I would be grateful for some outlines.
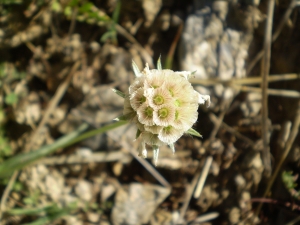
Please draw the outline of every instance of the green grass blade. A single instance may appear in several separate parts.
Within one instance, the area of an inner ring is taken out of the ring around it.
[[[49,211],[54,209],[55,205],[48,205],[48,206],[37,208],[15,208],[7,210],[5,213],[12,215],[35,215]]]
[[[126,124],[129,122],[127,121],[119,121],[105,126],[98,129],[93,130],[86,132],[83,134],[77,137],[69,143],[67,144],[70,145],[71,145],[78,142],[93,136],[104,133],[108,131],[116,128]]]
[[[69,145],[67,144],[75,138],[81,133],[88,128],[88,124],[82,124],[77,130],[70,133],[57,140],[57,141],[50,145],[44,146],[39,149],[38,150],[26,153],[22,153],[12,157],[4,161],[0,166],[0,177],[4,177],[8,176],[16,170],[20,169],[35,161],[36,160],[41,158],[47,155],[52,153],[59,148],[65,147]]]
[[[83,140],[90,137],[94,136],[98,134],[104,133],[110,130],[114,129],[127,123],[127,121],[120,121],[115,123],[107,125],[98,129],[92,130],[87,132],[80,135],[83,131],[87,129],[88,125],[86,124],[81,125],[77,130],[70,133],[64,136],[59,139],[54,143],[50,145],[44,146],[37,150],[27,153],[23,153],[12,157],[4,161],[0,166],[0,177],[7,177],[11,175],[15,171],[23,168],[31,163],[56,151],[57,149],[66,147]]]

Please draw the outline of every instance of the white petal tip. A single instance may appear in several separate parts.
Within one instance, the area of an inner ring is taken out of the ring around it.
[[[154,163],[156,167],[157,165],[159,152],[159,148],[157,146],[153,146],[153,153]]]
[[[142,152],[142,156],[143,158],[147,158],[147,150],[145,148]]]
[[[175,150],[174,143],[170,144],[169,145],[170,149],[171,148],[173,155],[175,154]]]
[[[134,61],[132,59],[132,65],[134,73],[136,77],[140,77],[141,75],[141,73],[138,67]]]
[[[208,95],[202,95],[198,93],[198,104],[205,104],[207,108],[208,107],[210,106],[210,96]]]

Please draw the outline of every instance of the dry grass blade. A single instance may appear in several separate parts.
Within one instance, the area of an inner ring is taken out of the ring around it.
[[[149,54],[140,44],[134,37],[121,26],[117,24],[116,25],[116,29],[118,32],[118,33],[122,35],[126,38],[133,44],[135,45],[140,52],[145,61],[146,62],[150,65],[149,66],[153,68],[154,66],[152,58]]]
[[[219,78],[201,79],[190,79],[191,83],[206,86],[211,86],[222,83],[223,84],[228,86],[235,85],[250,85],[259,84],[262,82],[262,78],[257,76],[253,77],[249,77],[236,79],[224,80]],[[277,74],[269,75],[267,80],[269,81],[267,82],[274,82],[290,80],[295,80],[300,78],[300,74],[292,73],[290,74]]]
[[[274,9],[275,4],[275,0],[269,0],[268,5],[267,22],[265,30],[264,49],[264,57],[263,57],[261,69],[262,83],[261,88],[262,86],[262,131],[263,147],[262,158],[265,168],[265,172],[268,177],[271,173],[271,161],[269,145],[268,116],[268,75],[270,70],[271,48],[271,41],[272,29]]]
[[[235,135],[242,140],[246,142],[248,142],[246,143],[251,146],[255,143],[252,140],[247,137],[243,135],[239,132],[225,123],[226,122],[222,122],[221,126],[223,127],[229,132]],[[208,117],[210,117],[212,121],[218,121],[218,117],[216,116],[212,113],[208,115],[210,116]]]
[[[285,224],[286,225],[294,225],[298,222],[300,222],[300,216],[297,217],[291,221]]]
[[[168,188],[170,188],[170,185],[166,179],[152,166],[149,162],[142,158],[138,156],[131,146],[128,145],[126,141],[127,140],[122,140],[122,144],[131,154],[137,161],[143,165],[146,170],[161,184],[165,187]],[[123,139],[125,138],[124,136]]]
[[[49,157],[39,160],[34,164],[53,165],[74,164],[78,164],[98,162],[105,162],[120,161],[124,162],[124,161],[128,162],[129,161],[131,157],[129,155],[122,151],[113,151],[111,152],[106,152],[108,153],[103,152],[99,152],[93,153],[86,155],[83,156],[78,154],[68,155],[64,155],[56,157]]]
[[[42,119],[37,128],[34,132],[31,138],[31,140],[28,146],[27,147],[26,151],[29,151],[31,148],[40,131],[47,122],[52,113],[55,109],[57,105],[65,93],[70,83],[71,79],[73,75],[79,67],[81,63],[80,61],[77,61],[73,66],[70,71],[70,72],[65,80],[58,88],[55,94],[49,103],[49,104]]]
[[[183,28],[183,23],[181,22],[179,26],[176,34],[169,50],[166,61],[165,66],[167,69],[171,69],[172,67],[173,60],[175,51],[181,36]]]
[[[274,42],[278,37],[282,30],[284,26],[288,20],[295,6],[296,8],[297,4],[297,1],[295,0],[291,0],[290,4],[285,13],[279,24],[272,37],[272,42]],[[264,50],[261,50],[254,58],[249,65],[247,69],[247,74],[251,74],[250,73],[259,60],[263,57],[264,53]]]
[[[291,90],[283,90],[271,89],[267,89],[267,94],[270,95],[285,97],[295,98],[299,98],[300,96],[300,92]],[[248,92],[262,92],[262,89],[260,88],[244,86],[240,86],[236,85],[237,86],[232,86],[235,88],[241,91]]]
[[[277,165],[269,181],[263,196],[263,198],[267,196],[267,195],[270,191],[273,184],[286,158],[289,153],[293,143],[297,136],[299,131],[300,121],[300,101],[299,99],[298,103],[296,115],[294,120],[292,129],[289,137],[287,142],[283,153],[281,157],[280,156],[280,160]],[[255,213],[256,217],[258,215],[261,209],[263,203],[260,203]]]
[[[212,156],[208,156],[206,160],[202,171],[201,174],[201,175],[196,188],[194,194],[194,198],[199,198],[203,189],[204,184],[209,172],[209,170],[213,160]]]
[[[198,217],[192,222],[189,224],[194,225],[201,223],[204,223],[217,218],[219,215],[220,214],[216,212],[213,212],[209,213],[202,215]]]
[[[179,220],[176,224],[182,224],[184,216],[185,216],[187,210],[191,199],[193,194],[193,190],[194,190],[197,184],[201,173],[201,169],[199,165],[197,172],[196,172],[191,184],[190,185],[186,185],[186,195],[183,206],[182,207],[180,211],[180,215]]]
[[[19,171],[15,171],[11,177],[8,184],[5,189],[1,198],[0,211],[0,225],[4,224],[2,222],[2,214],[6,209],[5,204],[6,206],[6,201],[14,184],[17,177],[18,177]]]
[[[144,159],[136,155],[136,153],[131,150],[130,151],[130,152],[137,161],[140,162],[149,173],[152,174],[153,177],[156,178],[157,181],[165,187],[168,188],[170,188],[170,184],[168,182],[154,167]]]

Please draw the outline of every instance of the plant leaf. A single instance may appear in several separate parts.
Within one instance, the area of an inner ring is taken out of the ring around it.
[[[202,135],[192,128],[191,128],[185,133],[190,134],[194,136],[201,137],[202,139]]]
[[[141,75],[141,73],[138,67],[134,61],[132,61],[132,65],[134,73],[136,77],[140,77]]]
[[[161,60],[161,56],[159,56],[157,63],[157,68],[158,70],[162,70]]]
[[[122,92],[118,90],[114,89],[111,90],[121,97],[124,98],[126,97],[125,93]]]

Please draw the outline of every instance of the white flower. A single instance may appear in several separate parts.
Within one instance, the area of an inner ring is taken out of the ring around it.
[[[160,108],[155,108],[155,110],[153,114],[153,120],[156,126],[157,125],[165,127],[170,125],[175,119],[175,105],[170,103],[169,104],[165,104],[159,107]]]
[[[153,115],[154,109],[152,108],[145,102],[138,110],[137,113],[139,122],[147,126],[151,126],[155,125],[154,121],[153,120]]]
[[[136,111],[139,109],[142,104],[146,102],[147,99],[146,98],[144,95],[144,88],[141,87],[139,88],[130,95],[130,103],[132,108]]]
[[[145,90],[145,96],[149,102],[149,104],[152,108],[156,109],[161,107],[163,105],[168,104],[173,101],[173,98],[168,90],[168,88],[167,90],[163,84],[161,87],[155,89],[151,88]]]
[[[124,98],[124,105],[123,116],[117,119],[122,119],[129,120],[136,124],[138,130],[136,138],[141,140],[141,144],[138,151],[141,152],[143,157],[147,156],[146,144],[151,145],[153,149],[155,163],[157,163],[159,151],[159,146],[165,144],[169,145],[173,152],[175,151],[174,147],[174,143],[185,133],[201,137],[199,133],[191,128],[197,120],[198,114],[197,112],[199,104],[206,104],[208,107],[210,103],[210,96],[200,94],[194,90],[188,79],[192,76],[191,72],[185,71],[175,72],[171,70],[162,70],[159,58],[157,65],[158,69],[150,70],[147,63],[142,73],[133,61],[133,68],[136,78],[130,86],[127,94],[114,90],[119,95]]]
[[[165,126],[159,133],[158,138],[162,141],[168,144],[171,144],[175,142],[183,135],[185,131],[182,129],[175,129],[177,128],[170,126],[172,125],[167,125],[169,126]]]

